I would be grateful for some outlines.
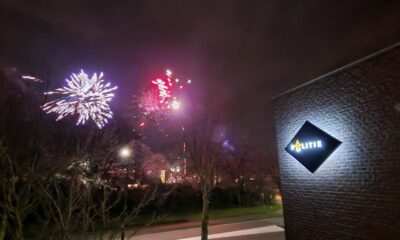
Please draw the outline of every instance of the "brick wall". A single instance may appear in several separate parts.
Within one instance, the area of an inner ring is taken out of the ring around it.
[[[274,99],[274,106],[277,135],[277,144],[280,163],[281,184],[285,221],[286,239],[302,239],[306,240],[323,239],[400,239],[400,45],[397,45],[305,84]],[[313,173],[310,172],[284,150],[286,146],[306,120],[307,120],[344,143]]]

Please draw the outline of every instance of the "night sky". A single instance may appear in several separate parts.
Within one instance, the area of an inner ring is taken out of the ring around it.
[[[193,80],[195,88],[203,94],[209,103],[221,103],[228,133],[234,138],[246,137],[257,143],[274,148],[274,129],[271,99],[280,93],[390,45],[400,40],[400,1],[370,1],[366,0],[352,1],[205,1],[148,1],[43,1],[0,0],[0,67],[12,66],[50,80],[50,87],[59,87],[66,77],[82,68],[88,71],[103,71],[109,81],[119,86],[118,95],[111,105],[117,115],[126,112],[132,97],[140,87],[155,74],[170,68],[179,75]]]

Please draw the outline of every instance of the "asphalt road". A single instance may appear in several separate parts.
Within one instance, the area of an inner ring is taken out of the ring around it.
[[[257,240],[261,239],[266,240],[284,240],[284,229],[278,226],[283,222],[282,218],[277,218],[273,219],[265,219],[248,221],[231,223],[209,226],[209,239],[228,240]],[[129,240],[200,240],[200,227],[195,227],[193,228],[179,229],[175,230],[132,236]]]

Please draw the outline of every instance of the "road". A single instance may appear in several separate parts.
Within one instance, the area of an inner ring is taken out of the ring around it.
[[[209,239],[228,240],[244,240],[242,239],[251,240],[284,240],[284,228],[277,226],[283,223],[282,218],[276,218],[272,219],[268,219],[254,220],[242,222],[229,223],[209,226]],[[155,233],[149,233],[141,235],[137,235],[130,238],[130,240],[200,240],[200,227],[193,227],[195,228],[190,228],[167,231]]]

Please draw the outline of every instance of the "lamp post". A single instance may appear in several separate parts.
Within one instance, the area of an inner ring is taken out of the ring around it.
[[[125,171],[126,169],[125,182],[124,203],[122,219],[121,228],[121,240],[124,240],[126,215],[127,201],[127,196],[128,192],[127,191],[128,187],[129,171],[129,158],[131,157],[132,153],[132,151],[130,147],[128,146],[124,146],[126,147],[122,147],[119,151],[118,154],[120,158],[126,161],[126,166]]]

